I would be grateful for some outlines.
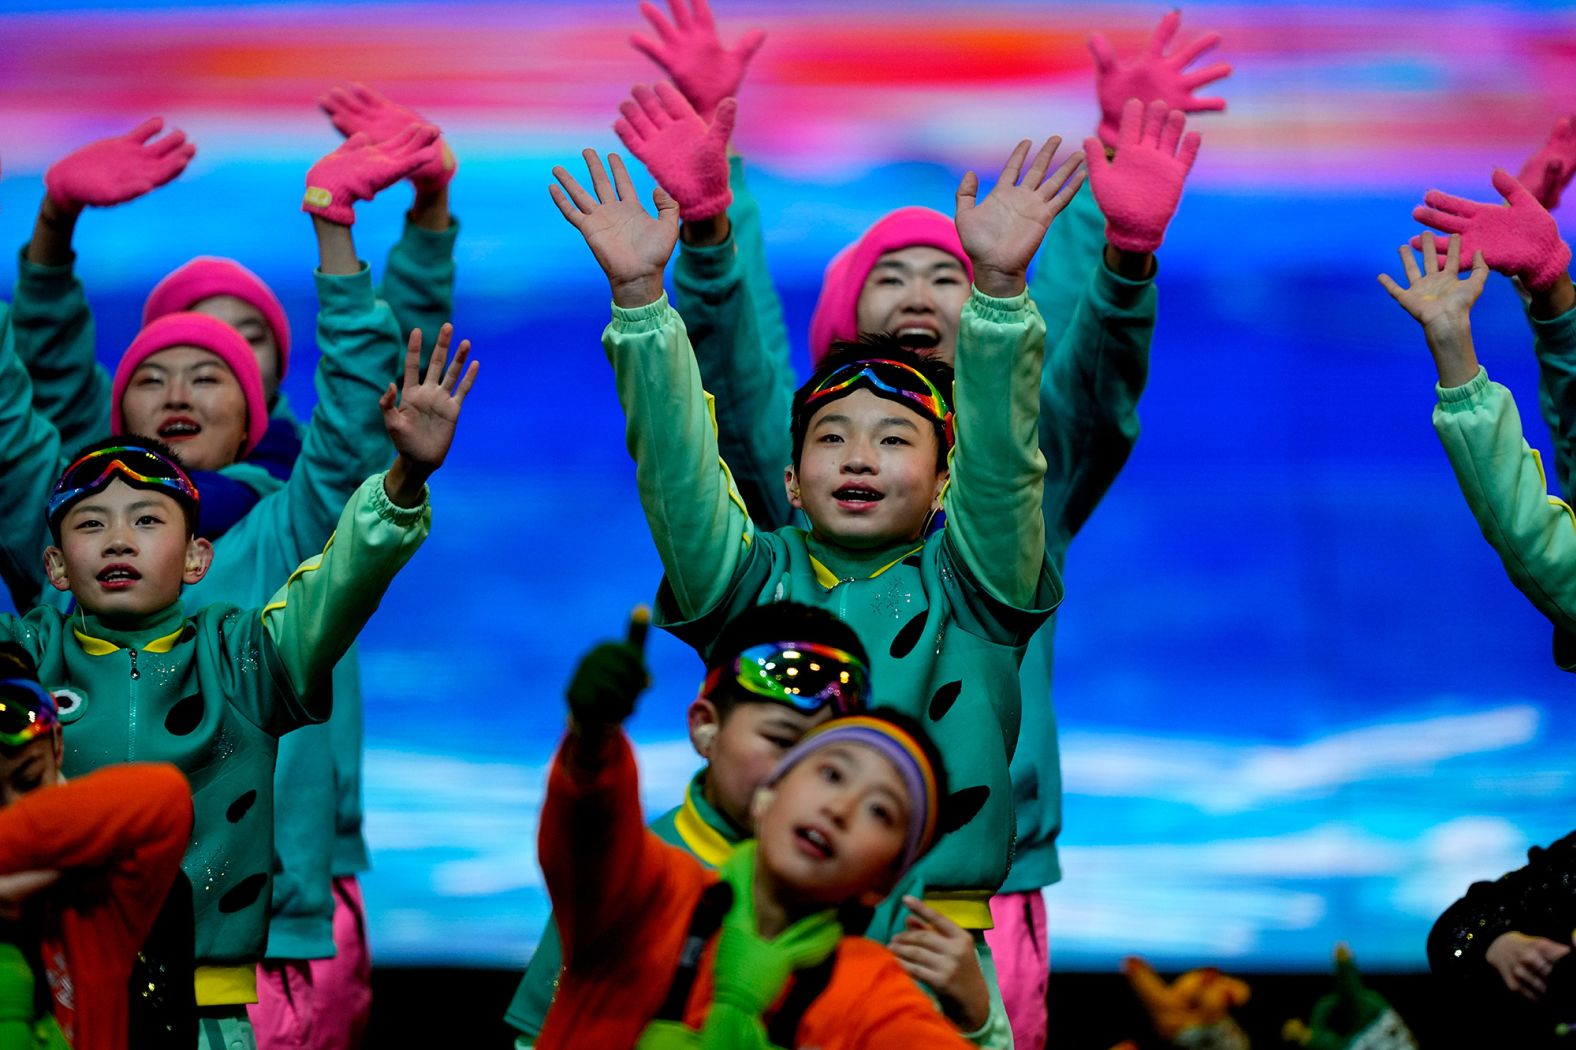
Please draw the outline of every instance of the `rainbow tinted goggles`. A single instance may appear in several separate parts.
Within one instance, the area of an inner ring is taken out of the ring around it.
[[[711,693],[731,670],[732,678],[743,690],[764,700],[783,704],[803,713],[810,714],[830,705],[834,713],[840,716],[864,710],[869,694],[869,673],[865,663],[846,651],[817,643],[779,642],[752,646],[743,650],[731,664],[712,668],[703,686],[703,693]]]
[[[953,413],[947,400],[936,385],[920,371],[904,363],[887,359],[868,359],[852,362],[833,371],[804,398],[803,407],[807,414],[815,402],[848,392],[850,388],[862,383],[876,392],[894,396],[911,403],[923,414],[943,426],[948,448],[953,444]]]
[[[19,747],[46,733],[58,724],[58,709],[54,697],[35,682],[28,679],[0,678],[0,746]]]
[[[81,457],[66,468],[54,490],[48,506],[48,518],[52,522],[80,497],[103,489],[118,475],[134,487],[167,491],[173,498],[195,510],[200,502],[198,490],[185,471],[173,460],[153,450],[135,445],[119,445],[96,450]]]

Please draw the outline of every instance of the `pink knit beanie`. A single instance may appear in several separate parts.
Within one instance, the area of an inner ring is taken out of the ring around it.
[[[268,412],[256,359],[249,344],[234,328],[210,316],[189,312],[165,314],[145,326],[122,356],[116,370],[112,387],[112,433],[125,433],[122,400],[134,372],[150,356],[171,347],[193,346],[213,353],[229,368],[238,381],[245,399],[247,412],[246,441],[240,455],[248,454],[263,438],[268,422]]]
[[[161,316],[190,309],[197,302],[216,295],[232,295],[257,309],[263,316],[274,335],[278,348],[278,373],[281,380],[287,372],[290,347],[289,323],[281,303],[269,287],[253,272],[233,260],[210,256],[198,256],[169,274],[154,287],[145,304],[142,322],[144,327]]]
[[[881,256],[889,252],[917,246],[933,247],[958,257],[972,282],[972,265],[961,244],[954,220],[933,209],[909,206],[897,209],[878,220],[856,241],[837,254],[826,269],[821,292],[812,316],[810,330],[810,353],[812,364],[818,363],[835,341],[853,340],[858,337],[857,303],[865,281]]]

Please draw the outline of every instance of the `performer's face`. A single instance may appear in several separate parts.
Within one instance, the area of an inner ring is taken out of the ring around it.
[[[889,332],[914,350],[930,352],[950,365],[954,360],[960,316],[970,294],[969,278],[961,262],[950,253],[934,247],[914,246],[882,254],[868,276],[857,300],[856,317],[859,332]]]

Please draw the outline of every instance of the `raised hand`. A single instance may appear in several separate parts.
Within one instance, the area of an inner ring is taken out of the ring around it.
[[[549,187],[551,197],[565,218],[579,231],[608,278],[616,305],[632,308],[654,303],[663,294],[662,275],[674,249],[678,234],[679,207],[675,199],[658,185],[653,195],[658,214],[654,220],[639,203],[626,168],[618,154],[609,154],[608,165],[612,173],[611,182],[595,150],[583,150],[594,193],[589,193],[560,165],[551,170],[558,183]]]
[[[1490,268],[1507,276],[1518,277],[1534,292],[1547,290],[1568,273],[1572,252],[1561,236],[1556,222],[1534,195],[1503,169],[1495,169],[1492,183],[1506,200],[1505,206],[1477,202],[1430,189],[1424,196],[1424,205],[1413,209],[1414,219],[1445,234],[1460,234],[1462,255],[1482,254]],[[1445,240],[1424,235],[1411,239],[1413,248],[1426,248],[1431,240],[1436,253],[1445,250]]]
[[[417,328],[410,333],[405,362],[403,385],[398,392],[392,382],[379,400],[386,431],[398,456],[385,481],[385,489],[392,502],[402,507],[419,505],[422,485],[443,464],[453,439],[463,403],[476,380],[478,362],[466,364],[470,349],[469,340],[461,342],[451,362],[447,362],[453,326],[445,324],[440,330],[425,376],[420,376],[421,332]]]
[[[391,138],[378,142],[364,132],[355,133],[338,148],[318,161],[308,172],[302,210],[336,224],[349,227],[355,220],[353,206],[357,201],[373,199],[377,193],[431,163],[439,154],[439,130],[432,125],[411,124]]]
[[[1420,271],[1409,246],[1403,244],[1399,249],[1408,284],[1404,289],[1387,274],[1378,274],[1378,280],[1397,302],[1422,325],[1443,387],[1456,387],[1468,382],[1477,374],[1478,365],[1470,333],[1470,311],[1483,289],[1489,270],[1481,252],[1475,253],[1469,280],[1459,280],[1461,236],[1451,235],[1442,267],[1432,236],[1423,240],[1423,266]]]
[[[195,146],[187,141],[183,132],[176,130],[154,141],[164,126],[163,118],[155,117],[147,120],[127,134],[103,139],[81,147],[55,163],[46,171],[44,179],[49,198],[59,208],[73,213],[85,206],[109,206],[130,201],[172,180],[183,171],[195,152]]]
[[[396,137],[412,124],[430,124],[421,115],[392,101],[360,82],[335,87],[318,98],[317,103],[338,130],[347,137],[364,132],[374,143],[381,143]],[[408,176],[419,192],[435,192],[448,184],[457,170],[457,161],[446,141],[439,135],[436,153]]]
[[[688,100],[700,118],[710,125],[722,100],[735,97],[751,60],[766,38],[762,30],[747,31],[733,48],[725,47],[719,39],[707,0],[668,0],[672,18],[671,22],[655,4],[645,0],[639,7],[657,34],[658,40],[639,34],[631,35],[630,42],[662,68]]]
[[[1179,110],[1185,113],[1225,110],[1225,100],[1219,97],[1199,98],[1194,93],[1199,88],[1224,78],[1232,72],[1231,64],[1218,62],[1192,72],[1184,72],[1186,66],[1220,43],[1219,33],[1206,33],[1166,55],[1165,49],[1177,32],[1182,18],[1180,11],[1173,10],[1161,19],[1146,50],[1129,62],[1120,62],[1107,39],[1100,33],[1093,33],[1087,42],[1097,69],[1097,89],[1102,115],[1097,135],[1107,146],[1118,147],[1122,113],[1129,99],[1137,98],[1144,104],[1162,100],[1169,110]]]
[[[621,118],[612,126],[622,142],[647,168],[660,185],[678,201],[680,218],[688,222],[712,218],[725,212],[732,200],[728,170],[727,147],[736,116],[736,102],[731,98],[722,100],[710,125],[697,114],[683,94],[666,82],[657,82],[655,90],[639,84],[632,89],[632,98],[620,104]]]
[[[1083,145],[1091,158],[1089,177],[1095,198],[1107,220],[1107,241],[1114,247],[1127,252],[1151,253],[1158,249],[1178,205],[1185,180],[1195,160],[1201,140],[1196,131],[1185,134],[1185,113],[1169,108],[1163,100],[1146,104],[1131,98],[1124,107],[1121,118],[1119,143],[1114,156],[1106,157],[1097,138],[1088,138]]]
[[[1023,292],[1027,268],[1056,215],[1060,213],[1084,180],[1083,151],[1074,152],[1046,175],[1062,139],[1052,135],[1040,149],[1020,182],[1019,177],[1032,143],[1025,139],[1013,150],[995,186],[983,200],[977,200],[979,181],[973,170],[965,173],[956,195],[956,226],[963,246],[973,265],[975,286],[984,293],[1002,299]]]
[[[649,608],[641,604],[632,610],[625,640],[621,642],[602,642],[584,655],[575,670],[566,691],[566,697],[574,725],[579,729],[618,726],[632,713],[638,696],[649,686],[650,680],[644,661],[643,649],[650,618]]]
[[[1564,190],[1576,173],[1576,130],[1570,117],[1561,117],[1555,124],[1546,143],[1525,162],[1518,175],[1518,181],[1550,212],[1558,206]]]

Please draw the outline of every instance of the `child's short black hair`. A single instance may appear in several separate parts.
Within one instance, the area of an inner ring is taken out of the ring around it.
[[[30,654],[21,646],[13,642],[0,642],[0,679],[20,679],[37,682],[38,678],[37,668]]]
[[[122,435],[118,434],[87,444],[74,454],[61,480],[82,460],[105,450],[121,447],[146,450],[168,461],[174,466],[174,472],[191,487],[191,495],[161,487],[155,489],[168,495],[182,508],[189,537],[197,535],[200,518],[200,503],[195,484],[180,463],[179,457],[173,448],[160,440],[139,435]],[[73,499],[59,506],[51,505],[47,514],[50,531],[54,544],[58,545],[61,539],[60,522],[78,500]],[[166,467],[159,467],[161,475],[173,473]],[[135,487],[149,487],[127,479]]]
[[[895,335],[887,333],[865,333],[856,341],[836,341],[820,361],[811,376],[794,394],[791,410],[792,462],[796,470],[799,466],[803,445],[813,411],[807,411],[805,403],[809,395],[837,370],[861,361],[881,359],[895,361],[915,369],[937,388],[950,406],[953,399],[954,369],[937,357],[922,354],[903,344]],[[945,470],[950,449],[950,438],[944,423],[931,419],[937,438],[937,471]]]
[[[797,602],[781,601],[749,607],[738,614],[726,624],[712,648],[707,663],[708,680],[720,667],[724,670],[706,696],[717,709],[719,720],[726,719],[738,703],[769,702],[739,686],[729,672],[741,652],[755,645],[782,642],[814,642],[844,650],[869,668],[868,655],[856,632],[844,621],[829,611]]]

